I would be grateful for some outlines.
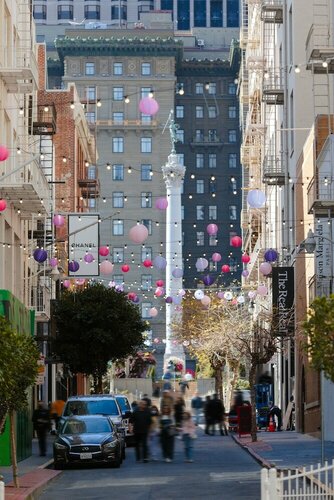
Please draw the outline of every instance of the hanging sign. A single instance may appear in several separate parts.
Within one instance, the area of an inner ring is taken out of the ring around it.
[[[71,263],[75,262],[79,263],[79,268],[77,271],[75,266],[69,266],[68,276],[83,277],[99,276],[99,258],[98,254],[99,242],[99,214],[79,214],[70,214],[68,217],[68,226],[69,236],[68,234],[69,262]],[[92,262],[87,263],[84,257],[89,253],[93,258]]]

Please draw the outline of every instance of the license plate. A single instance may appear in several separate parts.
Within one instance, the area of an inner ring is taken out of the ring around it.
[[[80,459],[92,459],[92,453],[80,453]]]

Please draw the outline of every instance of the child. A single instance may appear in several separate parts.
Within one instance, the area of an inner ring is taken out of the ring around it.
[[[191,413],[186,410],[183,414],[183,418],[181,430],[185,448],[185,457],[186,457],[185,461],[189,463],[193,462],[193,441],[196,436],[195,432],[196,428],[194,423],[192,419]]]

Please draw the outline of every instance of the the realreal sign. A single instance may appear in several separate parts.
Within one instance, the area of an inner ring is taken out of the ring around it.
[[[276,334],[283,337],[289,335],[293,332],[294,324],[294,316],[293,312],[294,302],[294,267],[273,267],[272,272],[272,289],[273,309],[275,321]]]
[[[79,277],[84,277],[99,276],[99,268],[98,264],[99,260],[98,254],[99,240],[99,214],[70,214],[68,218],[69,238],[68,236],[69,250],[69,262],[74,260],[79,263],[80,267],[77,272],[68,271],[68,276]],[[85,262],[84,258],[87,253],[93,255],[94,261],[90,263]]]

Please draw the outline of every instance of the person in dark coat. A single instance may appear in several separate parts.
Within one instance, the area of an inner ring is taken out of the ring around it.
[[[269,427],[270,419],[271,418],[273,418],[273,421],[275,416],[277,419],[277,431],[281,431],[282,423],[282,412],[280,408],[272,403],[271,404],[267,417],[267,427]]]
[[[135,438],[136,448],[136,459],[138,463],[142,458],[144,462],[148,462],[148,448],[147,443],[149,430],[152,422],[151,412],[147,407],[146,401],[142,400],[138,402],[138,408],[134,412],[131,419],[133,426],[133,430]]]
[[[174,441],[176,432],[174,419],[172,415],[171,408],[168,406],[163,406],[160,419],[160,437],[162,449],[163,456],[166,462],[172,462],[174,454]]]
[[[183,398],[184,397],[179,396],[176,401],[175,405],[174,406],[174,412],[175,424],[177,429],[180,429],[182,425],[183,415],[185,408],[185,402]]]
[[[50,418],[50,414],[49,410],[43,402],[44,401],[38,401],[38,408],[34,410],[32,418],[33,427],[36,432],[38,440],[40,456],[46,456],[46,437],[47,433],[50,429],[51,425]]]
[[[219,430],[221,435],[225,435],[223,434],[226,433],[224,423],[225,409],[222,400],[217,397],[217,394],[214,394],[211,402],[212,412],[212,421],[211,432],[214,436],[215,432],[215,428],[217,423],[218,424]]]
[[[205,434],[211,435],[210,434],[210,429],[212,425],[213,415],[212,401],[210,396],[208,395],[206,398],[204,406],[205,426]]]

